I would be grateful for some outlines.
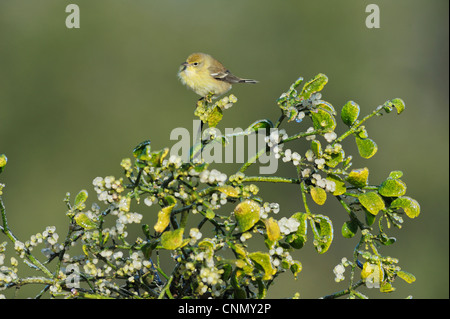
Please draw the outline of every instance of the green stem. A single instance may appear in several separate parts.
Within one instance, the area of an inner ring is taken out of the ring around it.
[[[366,116],[360,121],[354,124],[350,129],[335,140],[332,145],[336,144],[334,143],[339,143],[344,139],[350,135],[356,132],[363,123],[380,112],[381,111],[377,108],[371,113]]]
[[[328,131],[320,130],[315,130],[311,132],[303,132],[289,137],[281,141],[279,144],[281,144],[294,140],[305,137],[313,135],[319,135],[327,132]]]
[[[322,297],[322,299],[334,299],[348,294],[355,293],[355,289],[364,284],[365,283],[361,280],[359,281],[348,288],[326,296]],[[358,295],[359,297],[359,294],[355,294]]]
[[[281,111],[282,113],[277,122],[275,126],[275,128],[278,128],[281,124],[285,118],[286,117],[283,112],[284,111]]]
[[[305,211],[307,214],[311,214],[311,212],[307,204],[306,193],[306,187],[304,182],[302,182],[300,183],[301,189],[302,199],[304,204],[305,210]],[[299,168],[298,169],[299,171]]]
[[[179,267],[175,267],[175,268],[172,274],[161,291],[158,297],[158,299],[163,299],[166,294],[170,299],[173,299],[173,297],[170,292],[170,286],[173,280],[174,276],[175,273],[178,268]]]
[[[266,182],[281,183],[285,183],[300,184],[300,180],[298,179],[273,176],[247,176],[243,178],[242,182]]]
[[[350,217],[352,221],[355,221],[358,225],[358,226],[361,230],[365,229],[369,229],[371,228],[365,225],[359,220],[355,214],[343,199],[342,197],[338,195],[339,196],[335,196],[343,207],[346,210]]]
[[[3,227],[1,227],[2,232],[15,244],[17,241],[17,239],[10,230],[8,226],[5,207],[2,199],[0,196],[0,211],[2,218]],[[26,254],[27,259],[44,273],[50,278],[53,278],[53,274],[39,261],[30,253],[28,249],[24,248],[25,256]]]
[[[242,166],[239,170],[239,172],[244,172],[253,164],[254,164],[261,155],[266,153],[267,148],[265,146],[262,148],[253,156],[245,163]]]

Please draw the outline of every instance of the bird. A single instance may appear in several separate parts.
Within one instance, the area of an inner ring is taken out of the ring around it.
[[[182,83],[191,89],[197,94],[201,96],[200,100],[208,97],[217,98],[229,91],[234,83],[259,83],[255,80],[241,78],[234,75],[217,60],[210,55],[205,53],[192,53],[181,65],[179,69],[178,75]]]

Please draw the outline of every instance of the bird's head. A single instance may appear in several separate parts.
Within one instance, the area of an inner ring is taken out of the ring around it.
[[[186,61],[181,64],[180,70],[181,72],[186,70],[189,71],[194,71],[194,72],[198,69],[205,63],[206,57],[207,55],[203,53],[193,53],[188,57]]]

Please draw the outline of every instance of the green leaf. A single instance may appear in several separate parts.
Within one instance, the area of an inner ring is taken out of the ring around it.
[[[161,166],[163,161],[168,154],[169,154],[169,148],[165,148],[161,150],[154,152],[150,154],[150,158],[146,159],[155,167],[159,167]]]
[[[301,262],[297,261],[294,261],[290,267],[291,272],[293,273],[294,277],[298,277],[296,276],[301,272],[302,268],[302,266]]]
[[[326,75],[320,73],[312,80],[308,82],[304,85],[300,94],[300,95],[303,99],[307,99],[310,98],[313,93],[321,91],[328,81],[328,79]]]
[[[299,212],[292,215],[292,218],[295,218],[300,224],[296,232],[291,234],[287,236],[286,240],[292,247],[296,249],[300,249],[303,247],[307,240],[307,214],[306,214]]]
[[[401,171],[392,171],[391,173],[390,171],[389,177],[395,179],[401,178],[403,176],[403,172]]]
[[[147,239],[152,237],[150,233],[150,228],[148,224],[142,224],[141,228],[143,232],[143,233],[146,237]]]
[[[366,192],[368,193],[363,193],[358,196],[358,198],[362,206],[367,209],[367,211],[373,215],[377,215],[380,210],[385,209],[385,204],[383,199],[375,192]]]
[[[397,275],[402,279],[408,283],[412,283],[415,282],[416,278],[414,275],[408,272],[401,270],[397,272]]]
[[[323,109],[317,108],[319,109],[311,110],[311,111],[310,115],[313,122],[314,129],[319,130],[323,130],[331,132],[332,131],[336,128],[336,122],[335,118],[330,112]]]
[[[378,190],[378,193],[386,197],[398,197],[404,195],[406,192],[406,184],[402,181],[398,179],[388,178],[381,184]]]
[[[376,218],[376,216],[370,213],[366,210],[365,211],[365,218],[366,224],[370,226],[371,225],[375,222]]]
[[[318,253],[321,254],[325,253],[329,248],[332,242],[333,238],[333,228],[331,220],[327,216],[321,215],[314,215],[310,222],[311,227],[314,235],[314,239],[313,243]]]
[[[246,130],[247,131],[257,131],[261,129],[264,129],[268,130],[265,132],[270,133],[269,129],[274,127],[273,123],[270,120],[266,119],[262,119],[264,120],[260,120],[256,121],[249,126]]]
[[[391,107],[395,107],[397,111],[397,114],[399,114],[403,112],[405,108],[405,104],[403,100],[399,98],[395,98],[391,100],[385,102],[383,106],[385,109]]]
[[[164,197],[164,201],[167,206],[172,206],[176,204],[177,202],[176,198],[175,197],[171,195],[168,195]]]
[[[84,213],[80,212],[75,215],[74,219],[77,225],[78,225],[84,229],[87,230],[92,230],[97,228],[99,226],[94,222]]]
[[[75,198],[74,203],[74,208],[80,210],[84,209],[85,207],[85,203],[88,197],[88,192],[85,190],[81,190],[77,195]]]
[[[260,215],[260,205],[255,201],[248,199],[238,204],[234,210],[235,217],[237,221],[240,231],[244,232],[248,230],[255,225],[255,223],[259,221]]]
[[[151,151],[150,140],[147,140],[141,143],[133,149],[133,156],[137,159],[143,161],[151,159]]]
[[[142,246],[142,249],[141,249],[144,254],[144,256],[147,260],[148,259],[151,257],[153,250],[155,250],[157,247],[157,241],[152,241],[148,242]]]
[[[345,182],[339,176],[332,174],[328,174],[327,178],[325,179],[333,181],[335,184],[335,190],[333,193],[334,196],[336,196],[344,194],[346,191]]]
[[[390,237],[383,233],[380,236],[380,241],[383,245],[388,246],[394,244],[396,242],[396,238],[394,237]]]
[[[242,288],[239,282],[239,278],[243,273],[242,271],[236,268],[232,271],[230,282],[232,286],[234,289],[234,296],[233,294],[234,299],[246,299],[247,297],[246,291]]]
[[[172,231],[168,231],[164,232],[161,236],[161,245],[163,249],[172,250],[174,250],[182,246],[186,242],[183,242],[183,238],[184,228],[179,228],[177,229]]]
[[[400,208],[403,209],[408,217],[413,218],[417,217],[420,213],[420,207],[419,203],[415,200],[407,196],[401,196],[403,197],[399,197],[392,202],[390,206],[391,209],[396,209]]]
[[[292,91],[296,89],[303,81],[304,79],[301,77],[300,77],[291,85],[289,90]]]
[[[391,102],[397,110],[398,115],[399,114],[403,112],[406,106],[403,100],[399,98],[395,98],[391,100]]]
[[[164,231],[166,229],[170,222],[170,216],[172,211],[175,204],[170,205],[163,208],[158,212],[158,217],[157,221],[154,226],[155,231],[160,233]]]
[[[251,260],[262,268],[264,272],[263,278],[261,279],[266,280],[270,280],[276,272],[276,270],[272,266],[270,255],[266,253],[260,252],[253,252],[248,255],[248,256]]]
[[[326,191],[322,188],[318,187],[311,187],[310,191],[312,199],[313,199],[315,203],[319,205],[323,205],[326,201],[327,197]]]
[[[360,156],[367,159],[371,157],[376,153],[378,149],[377,145],[372,139],[368,138],[364,138],[364,139],[357,136],[355,138],[358,149]]]
[[[357,119],[360,113],[360,108],[358,104],[353,101],[348,101],[343,107],[341,113],[341,118],[345,125],[351,126]]]
[[[334,168],[340,163],[344,160],[345,154],[344,150],[342,149],[337,152],[329,154],[330,157],[331,158],[326,160],[326,165],[332,168]]]
[[[352,220],[350,221],[346,221],[343,225],[341,230],[343,238],[351,238],[355,236],[357,232],[358,228],[358,224],[354,221]]]
[[[368,180],[369,172],[368,168],[365,168],[361,169],[355,169],[351,171],[346,179],[348,182],[357,187],[361,188],[367,185],[368,184]]]
[[[261,278],[257,278],[256,280],[258,289],[258,299],[264,299],[266,296],[267,292],[267,288],[265,284],[264,283]]]
[[[336,112],[334,108],[331,104],[331,103],[324,101],[320,101],[320,103],[315,106],[318,108],[320,108],[326,111],[327,111],[334,116],[336,115]]]

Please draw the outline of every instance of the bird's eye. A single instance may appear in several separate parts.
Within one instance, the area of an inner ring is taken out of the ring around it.
[[[197,62],[194,62],[193,65],[196,66],[200,63]]]

